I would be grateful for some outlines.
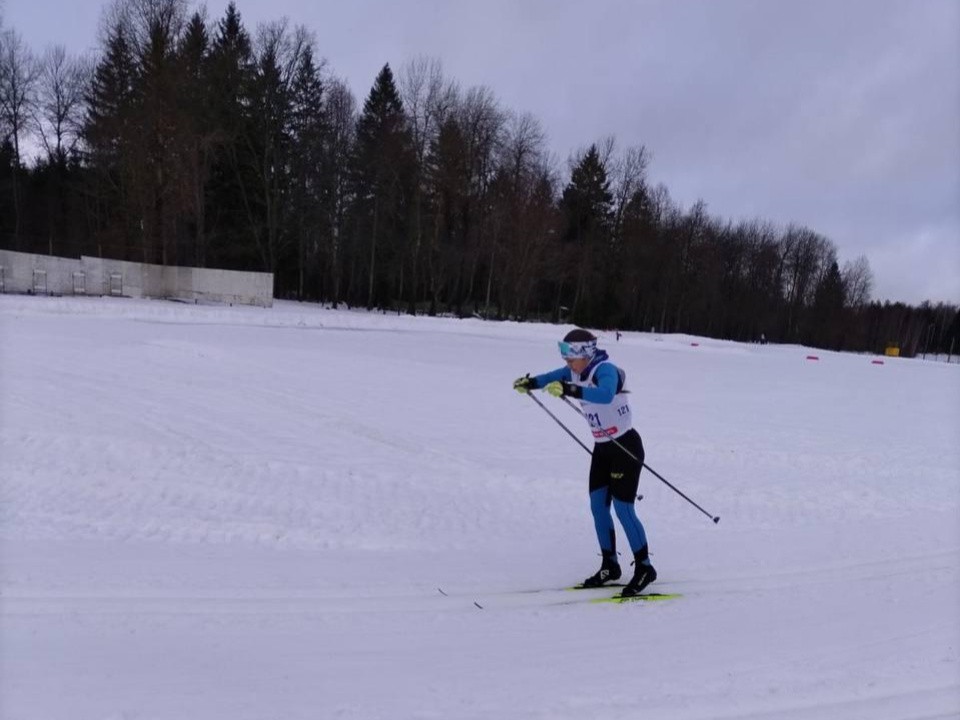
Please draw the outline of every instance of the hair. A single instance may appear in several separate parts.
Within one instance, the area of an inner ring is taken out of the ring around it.
[[[581,342],[596,341],[597,338],[591,333],[584,329],[577,328],[567,333],[563,340],[565,342]]]

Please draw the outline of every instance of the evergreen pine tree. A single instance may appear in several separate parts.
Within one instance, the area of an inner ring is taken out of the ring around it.
[[[815,289],[811,316],[812,324],[810,337],[813,344],[830,349],[840,349],[844,322],[844,293],[842,277],[837,262],[833,261]]]
[[[135,86],[135,136],[137,140],[136,185],[142,223],[142,260],[149,263],[176,264],[176,229],[180,223],[182,204],[178,201],[177,190],[183,169],[177,154],[176,139],[181,119],[178,115],[178,94],[180,86],[177,52],[185,22],[183,6],[174,0],[147,3],[138,24],[133,29],[137,75]]]
[[[607,172],[596,145],[592,144],[573,169],[570,181],[564,190],[560,204],[566,228],[562,238],[573,245],[574,251],[568,257],[573,266],[568,271],[574,279],[574,292],[571,309],[574,322],[585,324],[597,323],[599,318],[594,317],[596,300],[610,278],[599,279],[594,277],[599,267],[611,265],[609,241],[611,228],[613,199]]]
[[[246,196],[247,221],[258,249],[260,269],[271,272],[283,271],[278,262],[285,249],[284,222],[286,213],[287,175],[289,167],[290,125],[292,106],[290,90],[282,69],[280,56],[282,39],[279,29],[274,25],[268,33],[255,62],[251,88],[248,122],[243,137],[244,159],[250,163],[247,172],[254,182]]]
[[[235,3],[231,1],[222,19],[218,22],[209,57],[209,78],[206,95],[215,142],[210,171],[208,212],[206,218],[208,233],[209,261],[220,267],[243,269],[260,266],[255,260],[256,244],[250,228],[250,193],[255,180],[250,174],[251,161],[243,144],[249,121],[253,75],[253,55],[251,42]]]
[[[178,143],[183,165],[183,177],[181,189],[189,235],[180,254],[195,266],[205,267],[207,251],[207,196],[215,138],[213,117],[208,107],[206,94],[210,84],[210,38],[202,15],[196,11],[189,21],[178,49],[179,77],[178,101],[180,122]]]
[[[107,34],[104,56],[96,66],[87,98],[87,112],[82,132],[87,158],[94,180],[91,192],[98,255],[126,259],[133,250],[128,245],[138,230],[130,191],[132,168],[136,147],[132,134],[135,94],[134,87],[136,71],[133,55],[124,26],[117,22]]]
[[[305,297],[308,271],[317,274],[317,262],[321,239],[331,239],[328,224],[333,191],[325,148],[328,126],[324,104],[324,87],[314,60],[312,48],[307,44],[300,58],[292,86],[291,159],[291,203],[297,241],[297,295],[301,300]],[[335,272],[335,256],[332,260]]]
[[[601,239],[610,228],[613,198],[606,169],[600,158],[598,149],[594,143],[588,150],[573,169],[570,182],[563,191],[561,206],[567,221],[566,239],[584,245]]]
[[[389,300],[388,293],[399,285],[397,275],[378,271],[377,247],[382,245],[383,256],[381,263],[389,271],[398,258],[405,234],[404,211],[405,187],[410,181],[411,143],[405,120],[402,103],[388,63],[379,73],[367,98],[357,124],[354,163],[354,180],[360,221],[369,240],[369,249],[366,302],[367,308],[373,308],[376,299],[383,305]],[[377,294],[377,279],[383,280],[384,288]]]

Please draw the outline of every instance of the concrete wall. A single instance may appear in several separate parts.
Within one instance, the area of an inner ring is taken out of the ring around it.
[[[0,250],[0,292],[60,295],[110,295],[132,297],[168,298],[199,302],[246,304],[271,307],[273,298],[273,274],[199,268],[162,266],[82,256],[80,260]]]

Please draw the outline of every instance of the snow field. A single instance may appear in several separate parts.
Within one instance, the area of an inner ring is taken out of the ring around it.
[[[915,718],[960,716],[960,369],[952,365],[827,353],[808,363],[805,348],[633,333],[601,342],[625,370],[649,465],[722,520],[717,527],[645,471],[639,506],[660,578],[652,589],[685,594],[675,602],[625,606],[591,605],[591,594],[558,590],[594,571],[598,559],[586,495],[587,456],[534,403],[509,390],[515,376],[557,367],[556,342],[566,327],[380,315],[280,302],[272,309],[201,307],[153,301],[0,297],[0,718],[575,718],[603,716],[682,718]],[[546,405],[587,442],[582,419],[546,395]]]

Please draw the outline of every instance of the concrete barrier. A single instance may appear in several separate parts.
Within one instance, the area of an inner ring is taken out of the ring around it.
[[[177,299],[195,302],[272,306],[273,292],[273,274],[203,268],[164,266],[83,256],[75,259],[0,250],[0,292],[11,293],[56,295],[108,295],[128,297]]]

